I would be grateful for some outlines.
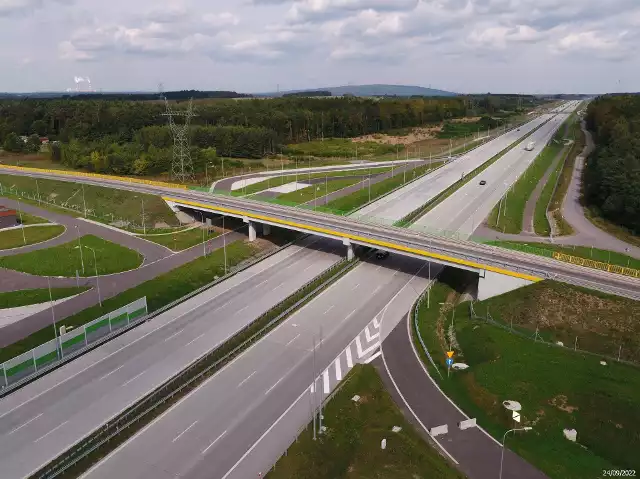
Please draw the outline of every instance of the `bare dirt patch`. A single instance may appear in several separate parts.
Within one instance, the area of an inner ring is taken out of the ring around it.
[[[383,134],[376,134],[360,136],[352,139],[352,141],[356,143],[369,142],[374,142],[382,144],[399,145],[407,145],[422,141],[434,139],[436,138],[436,134],[442,130],[442,126],[438,124],[438,126],[414,128],[407,136],[398,136]]]
[[[569,413],[573,413],[574,411],[578,410],[578,407],[567,404],[568,400],[567,396],[563,395],[558,395],[548,401],[550,405],[552,405],[558,409]]]

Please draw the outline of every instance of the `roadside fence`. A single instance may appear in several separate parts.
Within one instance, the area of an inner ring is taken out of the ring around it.
[[[594,352],[579,348],[580,338],[576,335],[572,346],[571,344],[565,345],[561,342],[552,338],[552,332],[544,331],[541,332],[538,327],[532,334],[530,329],[525,328],[512,322],[510,324],[494,319],[487,309],[485,316],[477,314],[474,307],[473,301],[469,301],[470,318],[474,320],[480,320],[497,327],[517,336],[552,347],[560,348],[582,354],[586,354],[597,357],[637,367],[640,366],[640,362],[622,359],[624,351],[621,344],[618,348],[618,354],[614,356],[599,352]]]
[[[3,389],[10,387],[12,389],[32,379],[34,375],[38,375],[55,367],[63,360],[70,356],[76,356],[97,341],[101,340],[136,321],[140,317],[146,316],[148,312],[146,296],[81,326],[73,330],[60,335],[56,332],[57,337],[3,363],[0,369],[2,387],[0,391],[6,393]]]

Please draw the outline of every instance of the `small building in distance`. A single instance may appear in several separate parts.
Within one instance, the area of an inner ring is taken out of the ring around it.
[[[16,226],[18,225],[17,214],[15,210],[7,208],[1,205],[0,206],[0,229]]]

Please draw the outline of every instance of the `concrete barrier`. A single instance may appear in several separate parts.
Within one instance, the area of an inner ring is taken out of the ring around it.
[[[445,424],[443,425],[434,427],[430,429],[430,432],[431,436],[436,436],[446,434],[448,433],[448,426],[449,425]]]
[[[476,426],[476,418],[472,418],[465,420],[458,423],[459,428],[460,430],[464,430]]]

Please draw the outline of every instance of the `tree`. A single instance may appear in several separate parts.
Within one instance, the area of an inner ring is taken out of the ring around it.
[[[33,134],[28,137],[28,138],[25,145],[24,146],[24,151],[30,153],[36,153],[40,151],[41,146],[41,142],[39,137],[37,134]]]
[[[14,132],[10,132],[6,137],[3,145],[3,149],[8,152],[18,153],[24,151],[25,145],[21,138]]]

